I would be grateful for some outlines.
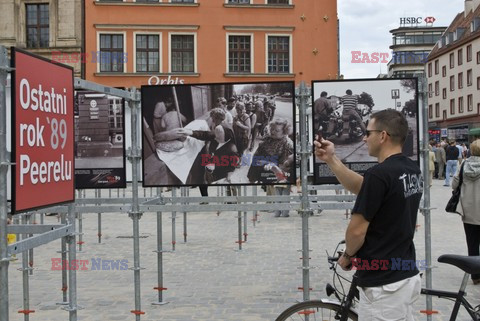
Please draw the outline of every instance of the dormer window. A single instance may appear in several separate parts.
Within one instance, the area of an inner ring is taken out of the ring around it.
[[[461,38],[465,32],[466,29],[462,27],[461,29],[460,27],[456,29],[454,36],[454,41],[455,41]]]
[[[453,32],[449,32],[447,36],[446,43],[448,45],[453,43],[454,39],[454,34]]]
[[[471,32],[474,32],[480,29],[480,17],[476,17],[472,20],[471,25]]]

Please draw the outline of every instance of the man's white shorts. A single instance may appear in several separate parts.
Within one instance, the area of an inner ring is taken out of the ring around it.
[[[421,279],[419,274],[414,276],[394,283],[376,287],[359,287],[360,297],[360,302],[358,307],[359,317],[359,321],[409,321],[413,321],[413,303],[417,300],[420,295],[421,287]]]

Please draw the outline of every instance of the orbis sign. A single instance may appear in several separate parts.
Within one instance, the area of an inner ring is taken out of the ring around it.
[[[74,201],[74,181],[73,177],[74,163],[73,69],[13,48],[12,53],[12,65],[15,69],[13,76],[13,95],[12,100],[13,130],[12,139],[13,155],[15,163],[12,173],[12,208],[14,212],[19,212],[62,203]]]

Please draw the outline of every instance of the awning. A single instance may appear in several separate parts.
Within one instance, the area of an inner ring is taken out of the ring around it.
[[[480,136],[480,128],[473,128],[469,130],[469,135],[472,136]]]

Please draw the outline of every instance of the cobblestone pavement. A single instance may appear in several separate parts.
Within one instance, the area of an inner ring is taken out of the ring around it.
[[[302,286],[301,252],[301,218],[292,210],[289,218],[274,218],[272,213],[260,212],[260,217],[255,227],[249,220],[248,229],[248,240],[241,251],[237,251],[237,212],[223,212],[219,215],[211,212],[188,213],[188,241],[183,243],[183,213],[177,213],[176,233],[177,237],[176,251],[164,253],[164,286],[169,289],[164,292],[164,300],[169,302],[165,305],[152,305],[158,298],[158,294],[153,288],[157,286],[156,225],[156,213],[145,213],[140,221],[141,245],[141,298],[143,315],[140,320],[198,321],[215,320],[248,321],[274,320],[279,313],[302,298],[302,293],[297,288]],[[83,222],[84,242],[82,250],[76,257],[80,260],[88,260],[87,269],[78,271],[78,304],[84,308],[78,312],[78,320],[135,320],[134,315],[129,311],[134,309],[133,271],[125,268],[133,267],[132,221],[125,213],[103,214],[102,244],[97,244],[97,214],[84,214]],[[450,188],[442,186],[443,181],[435,180],[431,195],[433,208],[432,215],[432,257],[434,262],[433,287],[455,291],[459,286],[464,273],[452,266],[436,263],[436,258],[443,253],[466,254],[466,243],[460,218],[453,214],[446,214],[443,209],[450,194]],[[31,309],[37,311],[29,316],[31,320],[68,320],[68,313],[55,303],[61,301],[61,271],[52,270],[52,259],[60,258],[60,240],[35,249],[34,273],[30,278]],[[310,218],[311,274],[312,298],[325,297],[325,284],[331,281],[332,274],[327,265],[325,251],[333,251],[337,242],[342,239],[348,222],[343,211],[323,211]],[[9,277],[10,320],[23,320],[23,315],[17,313],[22,307],[22,273],[16,270],[21,266],[21,259],[10,264]],[[417,259],[424,260],[424,243],[425,233],[423,216],[419,214],[419,225],[416,237]],[[434,299],[434,308],[440,312],[433,316],[432,320],[448,320],[448,313],[453,304],[449,301]],[[163,248],[171,251],[171,213],[163,213]],[[470,281],[467,289],[468,297],[476,305],[480,303],[480,286],[474,286]],[[104,270],[110,263],[98,270],[99,260],[121,260],[119,267],[112,270]],[[425,309],[425,297],[421,296],[416,306],[417,311]],[[45,224],[54,224],[58,220],[51,216],[45,218]],[[426,320],[425,316],[417,312],[417,319]],[[464,312],[458,320],[469,320]],[[191,193],[196,195],[199,189],[192,189]]]

